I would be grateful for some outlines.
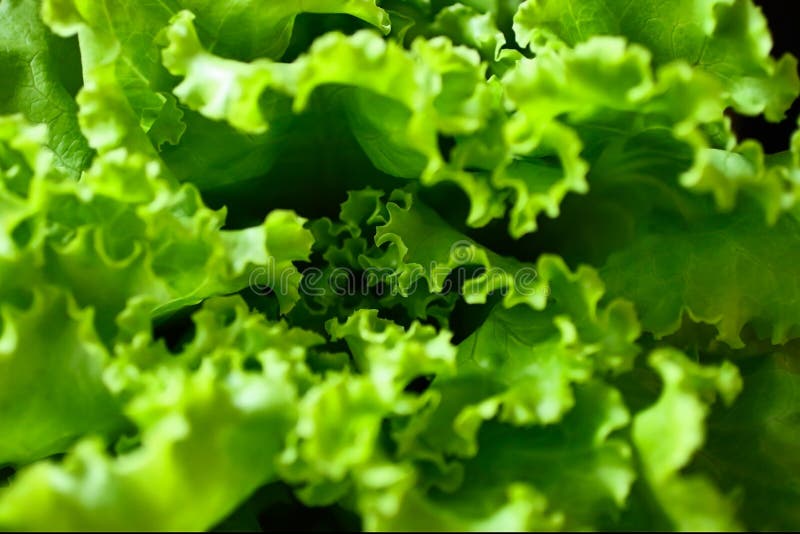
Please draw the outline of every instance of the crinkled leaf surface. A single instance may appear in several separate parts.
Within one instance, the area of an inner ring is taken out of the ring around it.
[[[586,1],[524,0],[163,0],[4,0],[0,7],[0,530],[294,530],[339,528],[370,531],[789,530],[798,528],[798,404],[800,132],[763,145],[746,133],[753,123],[775,132],[800,89],[794,57],[774,55],[767,21],[752,0]]]

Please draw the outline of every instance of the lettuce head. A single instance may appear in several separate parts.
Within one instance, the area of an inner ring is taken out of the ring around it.
[[[753,0],[1,0],[0,5],[0,530],[113,531],[291,530],[444,531],[618,530],[653,531],[797,530],[800,526],[800,138],[795,101],[800,90],[796,58],[775,48],[769,20]]]

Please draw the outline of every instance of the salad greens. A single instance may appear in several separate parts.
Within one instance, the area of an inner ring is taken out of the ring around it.
[[[224,0],[2,0],[0,8],[0,528],[6,530],[254,530],[284,528],[337,530],[793,530],[800,523],[800,130],[774,152],[737,130],[737,117],[752,116],[780,123],[800,92],[796,58],[774,56],[768,21],[752,0]]]

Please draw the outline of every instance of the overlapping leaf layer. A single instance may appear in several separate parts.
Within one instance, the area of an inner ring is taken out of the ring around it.
[[[730,118],[746,114],[780,122],[800,91],[795,57],[774,58],[767,20],[751,0],[283,0],[255,1],[8,0],[0,3],[0,526],[9,530],[175,530],[307,528],[385,530],[681,530],[798,529],[800,519],[800,132],[777,154],[737,134]]]

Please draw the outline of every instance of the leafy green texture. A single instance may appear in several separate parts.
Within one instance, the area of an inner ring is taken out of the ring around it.
[[[80,58],[74,43],[54,36],[43,24],[39,15],[39,4],[35,1],[5,2],[0,8],[0,18],[3,22],[0,32],[0,59],[4,81],[0,96],[0,113],[22,113],[29,121],[47,124],[50,132],[49,145],[55,155],[57,164],[70,175],[76,177],[87,164],[91,156],[89,146],[79,130],[76,115],[77,106],[71,95],[80,83]]]
[[[98,339],[93,327],[91,310],[79,310],[72,299],[59,290],[48,288],[34,294],[29,309],[21,310],[8,306],[2,312],[4,327],[2,345],[3,394],[0,401],[3,411],[3,444],[0,455],[4,462],[25,462],[61,451],[84,432],[108,430],[120,423],[117,406],[102,381],[102,372],[109,359],[108,352]],[[19,398],[27,397],[29,402],[21,403]]]
[[[80,531],[328,530],[407,531],[671,531],[790,530],[800,528],[800,351],[800,204],[800,131],[763,145],[745,129],[761,120],[776,136],[800,89],[794,56],[773,57],[768,22],[752,0],[619,1],[613,0],[288,0],[250,1],[6,0],[0,3],[0,484],[0,529]]]
[[[707,441],[703,456],[696,458],[696,462],[732,491],[741,493],[739,498],[743,518],[750,524],[763,524],[765,528],[777,530],[791,528],[798,520],[796,507],[800,470],[794,453],[799,428],[797,402],[799,378],[796,353],[777,353],[743,365],[743,390],[729,410],[712,413],[709,419]],[[762,505],[773,512],[767,517],[761,515]],[[723,466],[712,468],[710,464]]]
[[[749,114],[764,113],[770,120],[779,120],[794,98],[799,86],[796,59],[788,55],[776,60],[769,56],[772,42],[765,19],[757,7],[747,0],[709,0],[656,2],[648,1],[629,4],[620,0],[592,0],[578,4],[553,0],[527,0],[515,16],[515,32],[521,45],[530,43],[537,48],[553,38],[572,46],[595,35],[622,35],[632,42],[644,45],[659,64],[681,59],[724,81],[726,85],[725,95],[738,111]]]
[[[9,118],[2,125],[15,164],[0,185],[5,210],[0,271],[2,275],[4,363],[10,371],[3,376],[31,398],[31,407],[17,406],[18,399],[10,393],[3,401],[9,424],[21,417],[38,420],[42,431],[33,444],[28,431],[7,432],[2,461],[25,460],[62,450],[75,435],[91,430],[101,431],[114,422],[115,410],[99,378],[110,351],[98,342],[98,337],[110,343],[119,332],[116,318],[136,310],[163,316],[215,294],[232,292],[246,286],[255,266],[264,270],[262,283],[270,286],[285,285],[279,304],[287,311],[298,298],[299,275],[291,261],[308,257],[311,234],[302,227],[303,219],[288,211],[273,211],[260,226],[234,231],[220,231],[224,214],[205,208],[194,187],[177,187],[159,176],[159,163],[115,150],[95,159],[81,182],[73,182],[47,167],[50,154],[33,144],[40,130],[30,128],[18,118]],[[69,360],[56,356],[65,349]],[[55,372],[52,381],[41,378]],[[50,328],[53,336],[41,335]],[[15,144],[24,151],[12,151]]]
[[[633,423],[633,439],[638,449],[647,483],[651,486],[655,498],[674,528],[681,530],[729,530],[738,528],[733,516],[733,506],[712,486],[700,476],[682,477],[678,473],[704,441],[704,419],[708,411],[707,404],[718,393],[726,403],[730,404],[741,388],[741,380],[735,367],[727,363],[717,368],[709,367],[703,368],[691,362],[680,352],[665,349],[650,354],[649,362],[663,378],[663,390],[657,402],[637,415]]]
[[[141,345],[121,353],[119,361],[106,370],[105,381],[125,399],[125,413],[136,425],[140,443],[113,457],[104,451],[101,443],[91,437],[78,443],[60,466],[43,462],[23,471],[0,505],[0,520],[10,528],[101,529],[144,529],[191,530],[208,528],[260,484],[274,477],[274,458],[283,445],[282,438],[293,423],[298,393],[306,374],[303,358],[306,348],[321,341],[316,335],[288,329],[285,324],[268,325],[261,317],[251,316],[239,300],[212,300],[194,319],[198,329],[195,338],[177,358],[164,358],[164,347]],[[261,364],[255,371],[246,367],[247,358],[253,358]],[[159,352],[163,361],[152,365]],[[151,491],[155,483],[162,491]]]
[[[641,237],[627,249],[613,254],[604,267],[605,277],[614,293],[630,297],[643,312],[642,320],[648,329],[659,335],[675,332],[685,312],[693,321],[710,323],[717,327],[720,339],[737,348],[742,347],[741,330],[748,322],[777,345],[798,335],[796,300],[793,296],[800,290],[795,282],[794,267],[797,263],[793,255],[800,241],[797,220],[785,216],[773,227],[766,226],[757,214],[744,212],[738,217],[712,220],[684,230],[657,232]],[[775,250],[785,251],[778,256],[768,252]]]

